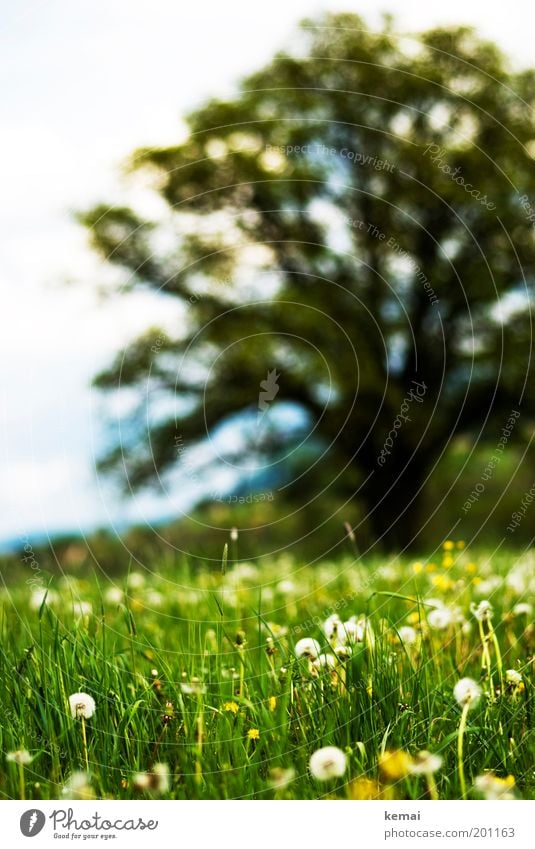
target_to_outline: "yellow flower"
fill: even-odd
[[[467,564],[465,568],[468,573],[473,574],[477,571],[477,567],[476,564],[471,562]]]
[[[271,712],[275,711],[277,704],[277,700],[275,696],[270,696],[268,699],[268,705],[270,712]]]
[[[464,540],[461,540],[457,541],[456,545],[458,549],[464,549],[465,545],[465,541]]]
[[[450,568],[454,563],[454,558],[450,555],[445,555],[442,560],[442,566],[445,568]]]
[[[415,574],[417,574],[423,571],[423,567],[422,563],[418,562],[415,562],[412,567]]]
[[[247,736],[248,740],[255,741],[259,739],[260,735],[259,729],[255,728],[250,728],[247,733]]]
[[[234,714],[238,713],[239,709],[239,707],[237,703],[233,701],[228,701],[223,704],[223,710],[227,712],[230,712]]]
[[[451,540],[446,540],[445,542],[444,540],[442,547],[444,551],[451,551],[454,547],[455,543]]]
[[[348,789],[350,798],[354,800],[376,800],[382,798],[382,792],[379,784],[375,781],[364,777],[362,778],[355,779],[349,783]]]
[[[435,572],[437,567],[436,568],[436,564],[432,563],[429,563],[426,567],[426,571],[429,573]]]
[[[391,782],[396,781],[408,775],[413,764],[413,760],[411,756],[402,750],[397,750],[389,751],[387,750],[379,756],[378,763],[380,777],[383,782]]]

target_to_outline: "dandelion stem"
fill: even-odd
[[[503,694],[503,665],[500,647],[497,637],[491,622],[488,622],[489,634],[493,644],[496,655],[496,662],[500,683],[500,690]]]
[[[20,800],[25,800],[25,782],[24,765],[20,762],[18,766],[19,774],[19,792]]]
[[[85,764],[86,768],[86,771],[89,771],[88,751],[87,742],[86,728],[85,721],[85,717],[83,716],[81,717],[82,731],[83,747]]]
[[[427,781],[427,785],[430,798],[435,801],[439,799],[439,797],[436,782],[433,774],[430,771],[426,776]]]
[[[484,632],[483,622],[479,619],[479,629],[482,646],[482,669],[489,681],[491,692],[492,690],[491,660],[488,644],[489,635]]]
[[[466,728],[468,713],[470,709],[470,701],[466,701],[463,707],[461,718],[458,731],[457,747],[458,761],[458,771],[461,790],[461,798],[466,798],[466,784],[464,770],[463,750],[464,736]]]

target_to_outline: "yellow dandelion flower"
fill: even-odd
[[[445,568],[450,568],[454,563],[454,558],[450,555],[445,555],[442,560],[442,566]]]
[[[423,566],[421,562],[415,562],[412,567],[415,574],[418,574],[422,572],[424,567]]]
[[[383,782],[393,782],[405,777],[409,774],[413,763],[412,757],[406,752],[402,750],[397,750],[389,751],[387,750],[379,756],[378,763],[380,777]]]
[[[461,550],[465,548],[465,541],[463,540],[459,540],[456,544],[457,548]]]
[[[436,564],[432,563],[430,563],[426,566],[426,570],[428,573],[432,573],[435,572],[437,568]]]
[[[275,696],[272,696],[268,698],[268,704],[269,710],[270,712],[274,712],[276,708],[277,704],[277,700]]]
[[[443,550],[446,551],[450,551],[454,549],[455,543],[451,540],[445,540],[442,545]]]
[[[411,612],[407,617],[407,623],[411,625],[413,625],[418,624],[420,620],[420,616],[418,612],[416,611]]]
[[[258,740],[260,736],[260,732],[259,729],[255,728],[250,728],[247,733],[247,736],[248,740],[254,741]]]
[[[350,798],[354,800],[376,800],[382,798],[382,792],[380,786],[377,782],[367,778],[362,777],[362,778],[355,779],[349,783],[348,789]]]
[[[476,564],[471,562],[466,565],[465,569],[469,574],[473,574],[477,571],[477,567]]]
[[[232,701],[228,701],[223,704],[223,710],[234,714],[238,713],[239,709],[239,705],[236,702]]]

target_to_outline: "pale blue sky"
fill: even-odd
[[[72,220],[72,211],[100,200],[149,202],[142,186],[129,187],[120,181],[119,164],[138,145],[174,142],[180,132],[180,114],[206,95],[231,93],[233,80],[267,60],[275,48],[289,41],[295,22],[324,8],[362,13],[371,27],[378,24],[380,10],[394,12],[403,31],[415,31],[439,23],[474,23],[486,35],[496,39],[519,65],[535,64],[531,37],[535,28],[535,4],[530,0],[493,4],[479,0],[449,0],[448,5],[409,0],[316,3],[309,0],[275,0],[265,5],[245,0],[54,0],[2,2],[0,22],[1,135],[0,274],[0,352],[4,370],[0,399],[0,541],[21,533],[46,533],[61,529],[82,529],[135,516],[137,520],[178,512],[185,499],[173,492],[158,503],[150,497],[122,505],[96,475],[93,461],[102,437],[101,401],[89,388],[90,378],[130,336],[163,315],[162,303],[145,295],[100,303],[96,287],[107,275],[85,245],[85,236]],[[164,320],[172,320],[166,305]]]

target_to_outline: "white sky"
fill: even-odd
[[[277,47],[288,43],[297,20],[325,9],[359,12],[371,27],[377,26],[381,10],[395,13],[401,31],[416,31],[441,23],[473,23],[484,34],[499,42],[517,65],[534,65],[535,3],[531,0],[513,0],[509,3],[474,0],[449,0],[447,5],[416,0],[312,2],[308,0],[275,0],[263,5],[247,0],[25,0],[0,0],[0,111],[1,133],[0,180],[0,361],[4,370],[0,395],[0,540],[20,534],[82,528],[131,516],[155,516],[163,509],[148,498],[128,507],[99,491],[92,457],[102,435],[98,403],[89,390],[90,378],[128,338],[162,315],[162,304],[142,296],[101,304],[94,292],[104,273],[85,245],[85,236],[72,220],[72,211],[102,200],[119,201],[130,196],[118,177],[120,163],[137,145],[175,142],[180,126],[180,114],[207,95],[231,93],[234,80],[266,61]],[[162,507],[168,513],[179,505],[175,497]],[[66,280],[83,282],[65,286]]]

